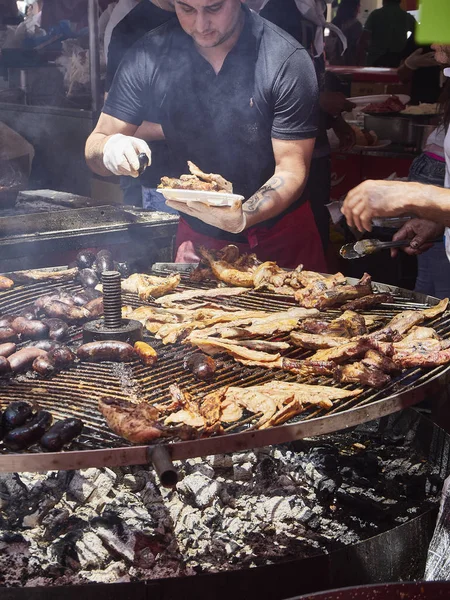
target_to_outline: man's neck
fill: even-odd
[[[168,0],[149,0],[153,5],[165,11],[171,12],[175,11],[173,3]]]
[[[218,46],[210,48],[205,48],[195,45],[198,51],[211,65],[216,73],[218,74],[228,54],[236,44],[239,38],[245,23],[245,13],[241,9],[239,21],[233,34],[224,42]]]

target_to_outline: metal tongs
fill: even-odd
[[[344,259],[358,259],[375,253],[385,249],[396,248],[409,245],[410,240],[403,240],[384,242],[377,239],[365,239],[352,243],[347,244],[341,247],[340,254]]]

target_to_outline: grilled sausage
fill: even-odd
[[[208,380],[213,378],[215,373],[216,367],[215,361],[211,357],[201,353],[195,353],[185,360],[184,366],[192,372],[197,379],[202,380]]]
[[[27,371],[32,365],[35,359],[39,356],[45,356],[47,353],[43,350],[34,346],[29,346],[18,351],[9,356],[8,359],[12,372],[17,373]]]
[[[88,295],[85,291],[82,291],[78,292],[72,292],[71,297],[76,306],[83,306],[88,303],[91,298]]]
[[[34,305],[25,309],[20,312],[19,316],[23,317],[29,320],[35,320],[37,316],[38,310]]]
[[[4,357],[8,357],[16,351],[16,344],[12,343],[13,342],[10,342],[6,343],[0,344],[0,356]]]
[[[2,315],[4,316],[0,317],[0,328],[9,327],[10,327],[11,324],[18,315]]]
[[[90,312],[92,318],[93,317],[98,317],[102,315],[103,313],[103,297],[99,297],[89,301],[85,306],[84,308]]]
[[[45,377],[49,376],[56,372],[56,365],[54,360],[48,354],[39,356],[33,361],[32,366],[32,370]]]
[[[63,344],[59,342],[51,340],[40,340],[35,343],[34,343],[32,347],[38,348],[45,351],[45,352],[49,352],[53,350],[62,346]]]
[[[81,434],[83,426],[82,420],[75,418],[68,418],[53,424],[40,440],[40,445],[45,449],[49,451],[56,452],[61,450],[63,446],[71,442],[75,438]]]
[[[76,355],[66,346],[62,345],[59,347],[54,349],[49,352],[49,358],[55,363],[56,367],[63,367],[67,366],[71,364],[75,361]]]
[[[5,437],[3,441],[4,445],[10,450],[15,451],[19,451],[29,447],[40,440],[46,431],[50,426],[53,420],[52,415],[48,412],[43,410],[38,412],[34,418],[29,422],[10,431]]]
[[[144,365],[148,366],[152,366],[156,363],[157,359],[157,354],[155,350],[148,344],[141,341],[139,341],[134,344],[134,349]]]
[[[8,373],[11,372],[11,368],[9,362],[6,357],[2,356],[0,356],[0,376]]]
[[[124,362],[129,362],[136,358],[136,354],[132,346],[125,342],[112,340],[100,341],[90,342],[80,346],[77,351],[77,355],[82,361],[99,362],[105,361]]]
[[[79,271],[78,279],[83,287],[88,288],[93,288],[100,283],[95,270],[91,268],[86,268]]]
[[[43,310],[48,317],[56,318],[60,318],[68,322],[74,322],[82,320],[88,318],[89,314],[84,307],[73,306],[69,306],[57,300],[47,303],[43,308]]]
[[[82,250],[77,254],[76,259],[76,264],[80,270],[83,269],[92,267],[96,257],[94,253],[88,250]]]
[[[0,276],[0,290],[6,290],[10,289],[14,286],[14,282],[10,279],[4,276]]]
[[[100,275],[104,272],[114,270],[114,262],[111,256],[104,255],[98,256],[97,257],[93,265],[93,269],[95,270],[98,275]]]
[[[52,340],[57,341],[61,341],[67,338],[69,332],[69,328],[66,322],[61,319],[55,318],[45,318],[41,321],[48,326],[49,330],[48,337]]]
[[[28,339],[38,339],[47,338],[49,334],[49,329],[48,325],[37,319],[29,320],[23,316],[19,316],[12,322],[11,326],[17,334],[20,334],[23,338]]]
[[[8,326],[9,327],[0,327],[0,343],[17,341],[17,336],[16,332],[12,327]]]
[[[14,401],[9,404],[5,410],[2,417],[2,425],[5,431],[9,431],[24,424],[33,414],[33,407],[29,403],[22,401]]]

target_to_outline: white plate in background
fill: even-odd
[[[238,207],[244,199],[244,197],[240,195],[223,192],[188,190],[165,188],[156,190],[163,195],[166,200],[170,200],[187,203],[189,201],[194,202],[198,202],[215,207]]]

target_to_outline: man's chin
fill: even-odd
[[[211,48],[217,46],[220,42],[220,41],[217,36],[195,36],[194,39],[197,46],[204,48]]]

